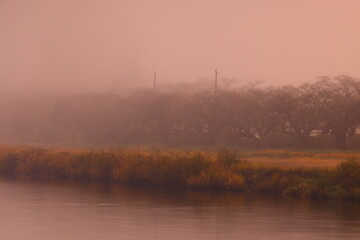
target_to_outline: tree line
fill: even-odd
[[[69,96],[35,97],[12,104],[2,105],[0,138],[3,143],[18,143],[37,142],[58,144],[69,143],[116,144],[120,145],[129,144],[158,143],[170,145],[230,145],[244,147],[320,147],[344,149],[348,147],[360,148],[357,131],[360,121],[360,81],[349,76],[328,77],[324,76],[313,82],[298,86],[264,87],[255,84],[243,87],[219,87],[216,96],[213,90],[205,89],[184,88],[168,91],[157,89],[145,89],[128,94],[105,93],[101,94],[82,94]]]

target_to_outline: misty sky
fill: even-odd
[[[0,92],[55,90],[71,91],[75,89],[92,90],[113,90],[125,86],[151,86],[153,71],[157,71],[159,83],[164,82],[192,81],[203,78],[212,78],[215,66],[219,69],[220,77],[235,78],[241,81],[263,80],[270,84],[294,84],[313,80],[320,75],[348,74],[360,78],[360,0],[60,0],[0,0]]]

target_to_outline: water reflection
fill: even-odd
[[[10,240],[17,239],[78,239],[214,239],[360,239],[360,205],[354,203],[329,201],[323,202],[282,199],[268,196],[247,196],[240,194],[228,192],[213,192],[181,190],[177,189],[165,190],[157,188],[133,187],[118,185],[109,186],[98,184],[72,183],[45,183],[14,180],[0,180],[0,236],[4,239]]]

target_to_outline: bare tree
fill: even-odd
[[[346,149],[347,139],[355,134],[356,127],[358,126],[360,117],[360,82],[353,78],[348,76],[339,76],[332,79],[326,78],[327,91],[327,95],[329,102],[326,106],[326,122],[323,128],[324,132],[328,132],[335,137],[336,144],[336,148],[341,149]]]
[[[307,147],[309,138],[311,134],[314,130],[319,129],[320,125],[323,121],[325,108],[328,103],[328,99],[325,93],[326,82],[322,81],[318,81],[312,84],[305,84],[297,88],[289,86],[278,90],[273,102],[273,110],[279,114],[279,126],[281,131],[294,136],[298,141],[299,146],[303,147]]]

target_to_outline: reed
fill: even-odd
[[[27,176],[31,178],[46,180],[78,180],[101,181],[117,183],[146,184],[174,187],[186,187],[204,189],[223,189],[236,191],[266,193],[307,198],[328,198],[360,200],[360,163],[356,158],[356,154],[351,155],[343,154],[334,155],[338,162],[336,166],[331,164],[320,167],[311,167],[308,163],[301,165],[301,159],[328,162],[325,156],[333,156],[327,153],[304,153],[264,151],[239,153],[234,151],[227,150],[207,152],[203,151],[186,151],[164,150],[134,149],[71,150],[19,147],[0,147],[0,175],[17,176]],[[267,163],[280,159],[297,162],[296,167],[280,167]],[[266,160],[260,162],[259,157]]]

